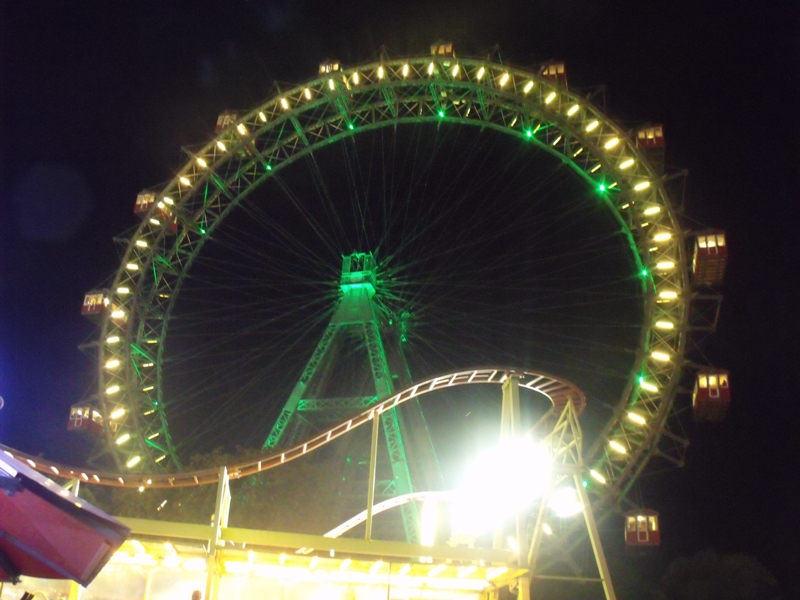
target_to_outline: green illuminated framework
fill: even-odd
[[[170,436],[162,391],[162,356],[169,318],[181,285],[205,241],[236,206],[263,182],[319,148],[369,130],[408,123],[462,124],[497,130],[548,152],[566,163],[595,191],[618,220],[642,279],[644,320],[632,373],[615,411],[585,459],[598,483],[592,489],[601,504],[620,500],[654,453],[679,462],[685,444],[668,430],[686,342],[689,297],[688,270],[681,227],[660,176],[628,133],[583,97],[542,76],[490,61],[427,56],[415,58],[379,61],[328,74],[276,95],[250,112],[195,153],[168,184],[156,193],[156,204],[133,235],[109,293],[118,316],[108,315],[102,323],[99,347],[99,391],[105,418],[124,407],[116,431],[106,428],[107,447],[121,470],[170,471],[181,468]],[[113,358],[121,360],[119,369],[103,368]],[[131,437],[124,445],[114,442],[127,432]]]
[[[400,348],[395,348],[394,370],[391,364],[382,332],[390,320],[376,298],[377,278],[377,265],[373,253],[354,253],[344,257],[340,285],[341,294],[330,322],[263,445],[264,451],[273,452],[279,448],[294,445],[311,437],[326,424],[348,418],[396,391],[395,382],[409,383],[404,375],[408,370]],[[318,380],[335,373],[333,362],[336,339],[348,335],[357,337],[366,349],[375,393],[365,396],[335,397],[320,397],[319,389],[311,398],[310,387]],[[388,452],[391,474],[390,485],[380,486],[394,495],[411,494],[414,490],[400,418],[395,408],[381,414],[381,423]],[[406,538],[410,541],[419,540],[419,527],[415,504],[403,506],[402,517]],[[427,448],[414,450],[426,452],[429,462],[437,462],[429,436],[424,436]],[[315,427],[310,427],[316,414],[321,416]],[[421,411],[415,420],[425,422]],[[413,408],[420,412],[419,404],[413,403]]]

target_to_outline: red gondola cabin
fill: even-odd
[[[567,76],[564,62],[555,62],[544,65],[541,75],[545,78],[552,80],[566,88],[567,87]]]
[[[221,132],[228,128],[232,126],[238,121],[239,117],[238,113],[231,111],[223,111],[218,117],[215,128],[215,132]]]
[[[702,285],[712,285],[721,283],[724,277],[728,254],[725,233],[721,231],[699,233],[696,238],[693,260],[693,269],[694,283]]]
[[[640,548],[656,547],[660,545],[660,529],[659,516],[657,512],[649,509],[641,509],[626,513],[625,518],[625,542],[627,547],[632,548]]]
[[[67,429],[71,431],[86,432],[97,435],[101,435],[103,431],[103,419],[101,413],[93,406],[90,403],[85,402],[76,404],[71,407]]]
[[[91,318],[98,318],[103,316],[106,312],[107,308],[110,304],[110,300],[103,291],[97,290],[88,292],[85,296],[81,310],[81,315]]]
[[[655,124],[638,130],[636,136],[637,145],[642,148],[663,148],[665,145],[665,141],[663,127],[661,124]]]
[[[719,422],[725,417],[730,401],[729,375],[727,371],[716,369],[707,369],[698,372],[693,395],[693,411],[695,420],[701,422]]]

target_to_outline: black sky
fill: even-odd
[[[112,238],[134,225],[131,202],[141,188],[168,179],[181,162],[180,147],[207,140],[216,114],[226,107],[251,107],[268,95],[274,81],[297,82],[311,77],[322,58],[337,57],[346,64],[374,57],[382,44],[397,54],[422,52],[433,39],[452,39],[462,55],[484,55],[498,43],[505,61],[525,67],[552,58],[565,59],[573,86],[607,85],[607,112],[625,124],[663,122],[667,130],[669,165],[689,168],[685,209],[690,227],[713,226],[727,230],[731,251],[719,332],[702,347],[711,362],[732,371],[733,405],[725,424],[692,429],[687,469],[647,478],[643,484],[665,516],[666,553],[687,554],[704,548],[755,553],[799,596],[800,548],[796,515],[800,443],[798,434],[798,271],[797,194],[790,182],[798,173],[797,81],[800,74],[799,18],[790,3],[550,1],[354,3],[322,2],[0,2],[0,294],[0,393],[7,403],[0,415],[0,442],[57,459],[70,456],[75,442],[64,431],[66,410],[92,386],[91,362],[75,348],[94,332],[78,313],[83,294],[105,280],[119,264]]]

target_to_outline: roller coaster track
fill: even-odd
[[[410,400],[434,391],[470,384],[491,384],[502,385],[511,374],[519,377],[519,387],[540,393],[554,404],[548,415],[560,415],[570,400],[578,414],[585,408],[586,400],[582,391],[575,385],[561,378],[541,372],[514,368],[476,368],[436,376],[415,384],[382,400],[353,417],[338,424],[301,444],[277,453],[273,452],[257,458],[227,466],[229,477],[235,479],[251,476],[269,470],[306,455],[372,420],[377,416]],[[25,462],[38,471],[48,475],[81,481],[89,484],[128,488],[176,488],[218,484],[220,479],[220,467],[189,472],[143,474],[119,473],[91,470],[62,464],[21,452],[12,448],[0,445],[0,449],[11,457]]]

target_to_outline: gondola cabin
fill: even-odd
[[[554,63],[549,63],[543,66],[541,74],[544,78],[554,81],[566,88],[567,87],[567,76],[564,62],[552,62]]]
[[[103,431],[103,418],[101,414],[91,403],[83,402],[71,406],[67,428],[69,431],[86,432],[96,435],[102,435]]]
[[[110,304],[110,300],[104,291],[97,290],[88,292],[85,296],[81,310],[81,314],[89,318],[96,319],[104,316]]]
[[[665,144],[663,125],[659,124],[653,125],[639,129],[636,133],[636,142],[639,147],[644,148],[663,148]]]
[[[626,513],[625,518],[625,542],[627,547],[631,549],[642,549],[656,547],[660,546],[660,529],[659,516],[657,512],[649,509],[640,509]]]
[[[693,412],[695,421],[702,422],[719,422],[725,417],[730,401],[729,375],[727,371],[716,369],[706,369],[698,372],[693,395]]]
[[[321,63],[319,66],[319,74],[323,75],[338,72],[340,71],[340,62],[337,60],[332,60]]]
[[[438,41],[431,45],[431,56],[445,57],[454,58],[456,57],[453,43],[451,42]]]
[[[238,121],[239,117],[238,113],[231,111],[225,111],[219,114],[215,127],[215,131],[219,133],[227,129],[232,126]]]
[[[148,212],[155,203],[155,194],[148,192],[142,192],[137,195],[134,209],[134,213],[142,219]]]
[[[728,253],[725,233],[721,231],[700,233],[696,237],[692,266],[694,282],[700,285],[713,285],[721,283],[724,277]]]
[[[166,223],[170,224],[167,231],[173,233],[177,233],[177,221],[169,204],[171,201],[168,197],[156,202],[156,195],[150,192],[144,192],[138,193],[134,208],[134,213],[142,219],[150,217],[152,224],[157,226]],[[156,209],[151,215],[150,210],[156,204]]]

